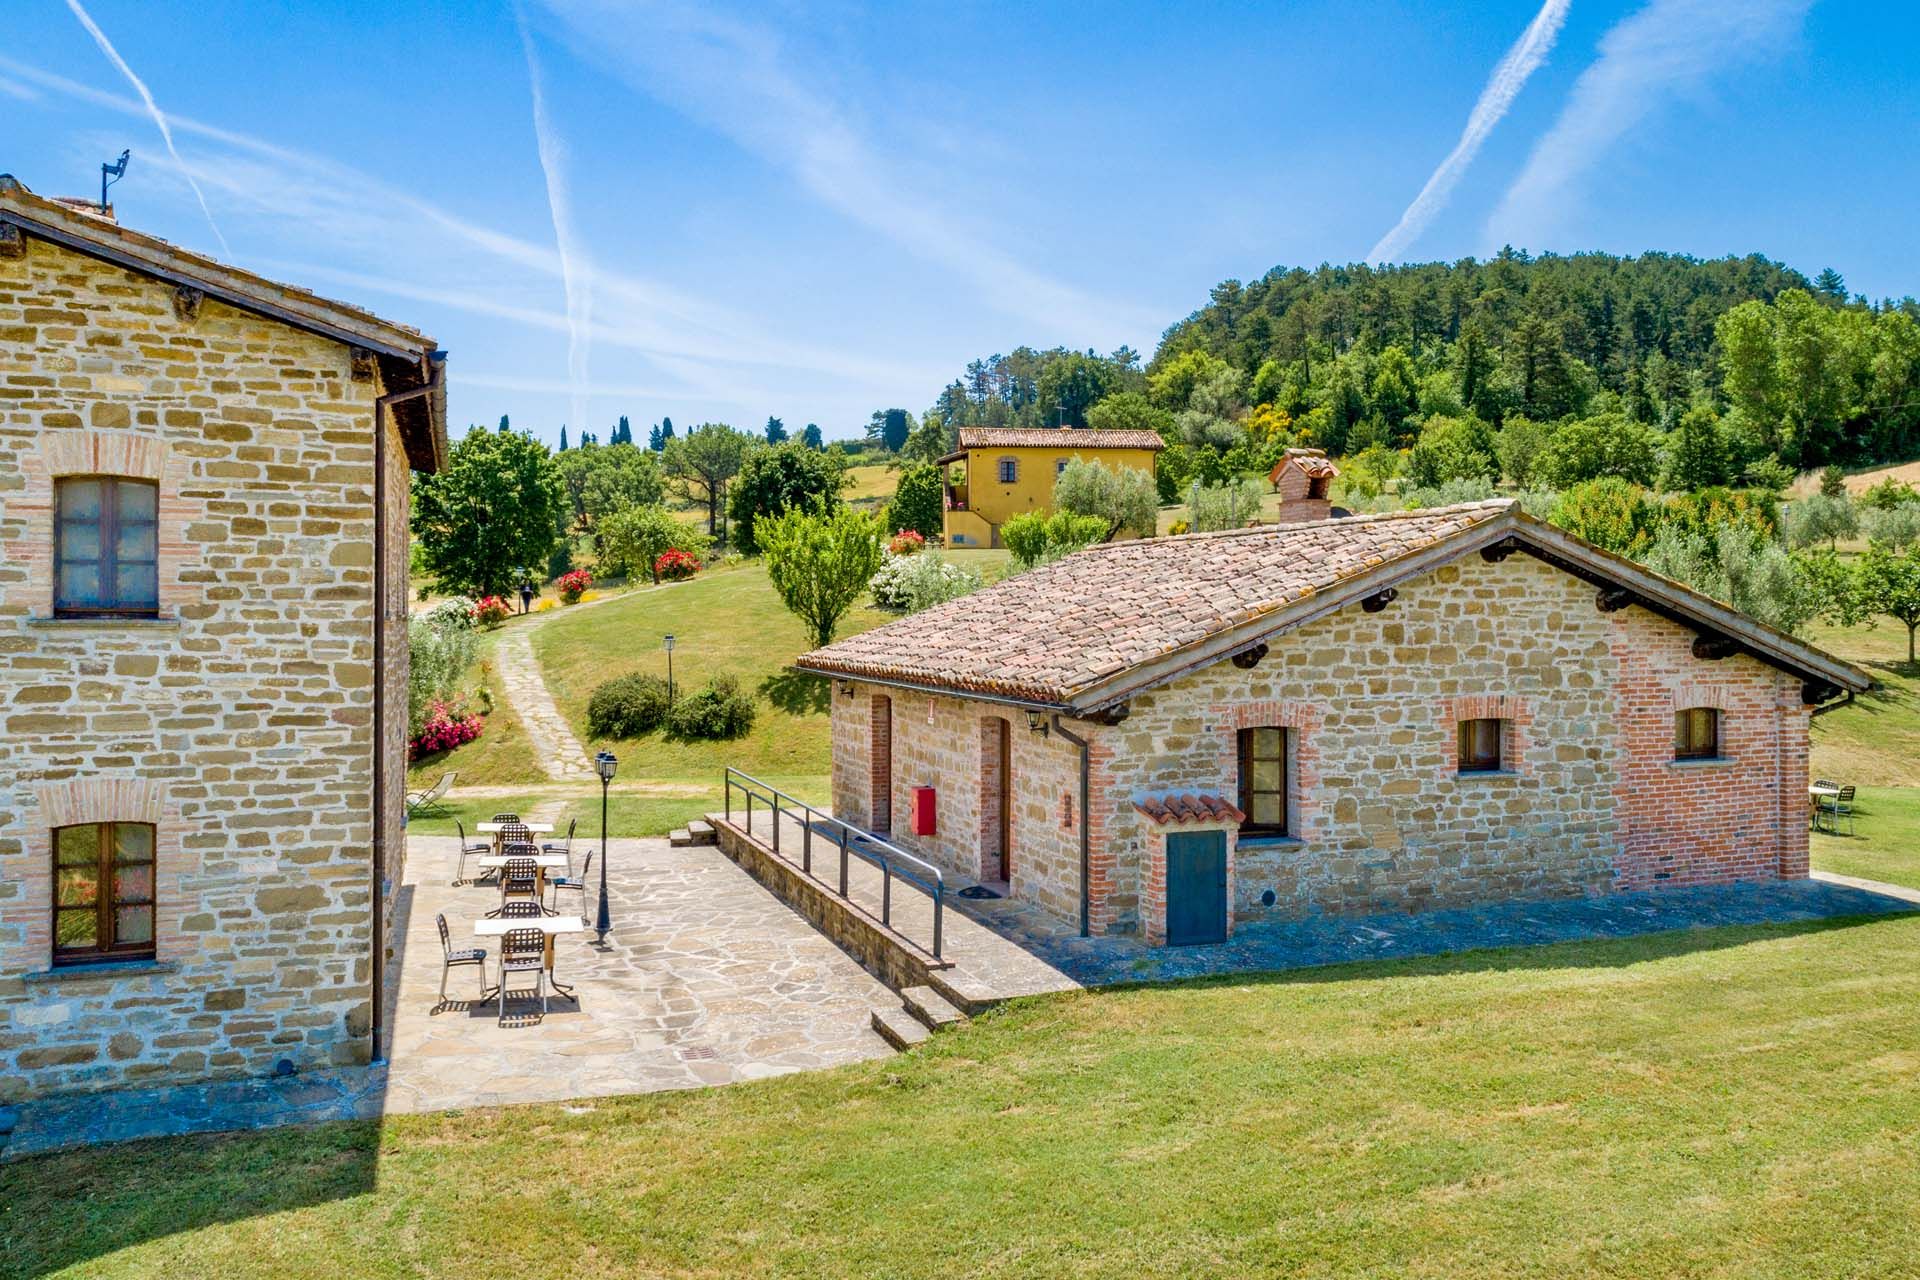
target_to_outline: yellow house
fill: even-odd
[[[949,547],[999,547],[999,527],[1010,517],[1029,512],[1052,513],[1055,478],[1075,459],[1101,462],[1110,467],[1134,467],[1152,474],[1156,453],[1164,447],[1161,437],[1152,430],[1030,429],[961,428],[956,451],[941,460],[945,496],[944,537]],[[955,464],[964,466],[964,478],[954,480]]]

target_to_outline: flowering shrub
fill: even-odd
[[[495,627],[511,615],[512,609],[503,597],[491,595],[482,597],[475,602],[472,608],[472,618],[478,625],[489,628]]]
[[[936,554],[902,556],[889,553],[868,583],[874,602],[879,608],[906,613],[913,613],[968,594],[983,585],[977,570],[946,561]]]
[[[449,750],[479,738],[483,727],[483,717],[467,710],[464,704],[437,700],[429,704],[424,721],[418,733],[411,738],[408,745],[409,761],[417,761],[425,756]]]
[[[659,555],[654,566],[656,578],[666,581],[681,581],[692,577],[701,567],[697,557],[679,549],[671,549]]]
[[[916,530],[904,529],[897,532],[888,542],[886,551],[896,556],[904,556],[913,554],[923,549],[926,544],[926,538]]]
[[[559,577],[556,584],[558,591],[563,603],[570,605],[578,602],[591,586],[593,581],[591,573],[584,569],[576,569]]]

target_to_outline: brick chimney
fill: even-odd
[[[1339,472],[1321,448],[1289,448],[1268,476],[1273,490],[1281,495],[1278,523],[1290,523],[1327,519],[1331,516],[1330,485]]]

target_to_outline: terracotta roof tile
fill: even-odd
[[[1165,446],[1159,433],[1146,429],[1097,430],[1080,428],[1050,429],[961,428],[957,435],[960,450],[1002,448],[1120,448],[1158,451]]]
[[[1097,546],[961,598],[804,655],[796,662],[802,669],[1057,705],[1112,676],[1183,649],[1504,514],[1516,506],[1510,499],[1450,507],[1122,542]]]
[[[1208,822],[1227,822],[1237,825],[1244,821],[1245,815],[1236,805],[1221,796],[1195,793],[1171,793],[1164,795],[1142,795],[1134,798],[1132,807],[1160,825]]]

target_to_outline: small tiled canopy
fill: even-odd
[[[1134,798],[1133,807],[1152,821],[1162,825],[1208,823],[1227,823],[1238,826],[1246,816],[1234,803],[1220,796],[1202,793],[1170,793],[1163,795],[1142,795]]]

